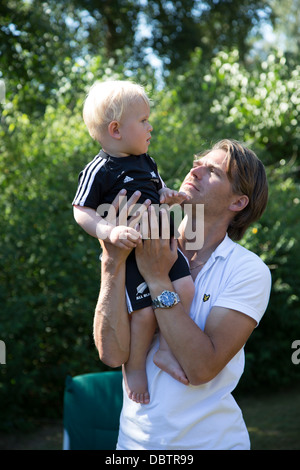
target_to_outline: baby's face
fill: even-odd
[[[122,151],[129,155],[139,155],[147,152],[150,143],[152,127],[149,121],[150,110],[149,106],[142,98],[138,98],[135,104],[134,104],[123,113],[120,123],[119,131],[121,136]]]

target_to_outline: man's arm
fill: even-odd
[[[255,327],[256,323],[252,318],[233,310],[218,307],[212,308],[207,320],[204,331],[202,331],[190,317],[184,312],[180,303],[170,309],[156,309],[156,318],[160,329],[170,348],[182,367],[189,381],[193,385],[198,385],[206,383],[213,379],[226,365],[244,345]],[[165,284],[163,287],[155,288],[150,285],[151,296],[159,295],[163,289],[172,290],[172,287]]]
[[[110,367],[117,367],[128,361],[129,356],[130,342],[130,318],[126,304],[125,285],[125,267],[126,260],[133,246],[137,245],[142,242],[139,237],[136,242],[128,246],[119,247],[110,243],[100,242],[103,249],[101,264],[101,286],[98,301],[96,307],[94,319],[94,340],[101,360]],[[127,191],[121,191],[114,200],[106,219],[109,223],[114,218]],[[139,209],[139,215],[133,215],[128,221],[128,230],[137,224],[151,202],[147,199]],[[130,208],[136,204],[140,196],[140,192],[136,191],[128,201],[126,208],[130,213]],[[118,218],[113,222],[118,224]]]
[[[234,310],[218,307],[213,307],[207,320],[204,331],[190,318],[184,310],[182,304],[180,303],[169,309],[163,309],[159,308],[155,310],[157,320],[161,332],[192,385],[197,385],[205,383],[213,379],[225,366],[237,352],[241,349],[256,326],[256,322],[250,317]],[[177,246],[174,239],[170,245],[169,240],[161,240],[155,237],[139,245],[136,249],[136,256],[139,269],[148,285],[152,299],[159,295],[164,290],[174,290],[168,275],[169,269],[173,262]]]
[[[126,305],[125,286],[125,262],[129,251],[119,249],[110,244],[103,246],[103,251],[101,265],[101,287],[98,300],[95,311],[94,322],[94,340],[99,353],[100,359],[107,365],[111,367],[118,367],[128,360],[130,344],[130,321]]]

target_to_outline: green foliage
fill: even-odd
[[[245,373],[241,383],[241,390],[248,390],[254,387],[277,388],[290,385],[300,380],[300,371],[299,366],[293,364],[291,360],[293,341],[300,338],[300,260],[299,247],[300,215],[299,204],[300,186],[299,181],[295,180],[295,167],[294,163],[282,160],[280,166],[268,168],[270,192],[267,210],[259,222],[248,231],[242,243],[247,248],[257,253],[270,268],[272,276],[272,291],[269,307],[260,325],[250,338],[246,347],[247,357]]]
[[[95,154],[95,147],[82,124],[79,108],[74,112],[62,107],[59,111],[48,106],[43,122],[32,124],[25,115],[15,112],[6,134],[2,133],[1,171],[1,199],[2,215],[1,219],[0,280],[1,315],[0,336],[6,344],[7,354],[7,366],[1,366],[1,408],[2,422],[8,425],[22,415],[21,410],[30,409],[32,414],[41,412],[47,416],[56,415],[61,406],[62,389],[66,374],[102,369],[93,343],[92,332],[93,313],[99,287],[100,275],[98,242],[85,235],[73,221],[71,204],[76,188],[76,176],[85,163],[87,156]],[[7,411],[12,418],[5,419]]]
[[[232,138],[246,142],[258,155],[268,167],[270,194],[268,207],[261,221],[248,230],[242,244],[259,255],[271,269],[273,286],[269,307],[260,327],[254,333],[247,345],[246,371],[240,389],[271,385],[278,387],[300,379],[300,369],[291,362],[291,343],[300,337],[299,299],[300,295],[300,266],[299,243],[300,221],[299,149],[300,141],[299,125],[300,99],[299,88],[300,67],[290,68],[284,56],[271,54],[265,61],[249,71],[239,63],[237,50],[229,53],[220,52],[208,66],[202,63],[200,49],[193,54],[190,66],[180,75],[169,77],[167,90],[163,90],[156,98],[156,107],[153,114],[154,138],[151,142],[151,151],[157,160],[163,177],[168,185],[178,188],[182,179],[190,168],[193,156],[219,139]]]
[[[35,0],[18,2],[14,0],[8,0],[1,3],[0,10],[0,74],[6,83],[6,92],[10,100],[14,96],[19,102],[19,108],[27,114],[43,114],[45,107],[52,92],[56,85],[62,71],[68,74],[69,68],[65,57],[70,57],[75,52],[70,37],[71,31],[66,27],[65,16],[67,9],[65,4],[51,0],[46,3]]]
[[[271,14],[268,1],[256,0],[205,0],[200,2],[195,0],[180,0],[163,2],[152,0],[145,3],[144,12],[152,28],[152,33],[148,40],[148,44],[159,56],[164,62],[167,69],[177,71],[182,65],[186,67],[192,53],[197,47],[202,49],[205,59],[209,61],[218,52],[222,50],[229,50],[237,46],[243,60],[249,48],[247,39],[254,26],[261,22],[262,12],[267,19]]]
[[[97,153],[98,147],[90,138],[81,118],[83,100],[88,86],[96,79],[108,77],[124,78],[129,76],[129,72],[100,57],[90,58],[89,69],[77,62],[68,77],[62,76],[55,97],[47,105],[43,119],[35,120],[19,109],[17,98],[5,104],[2,114],[0,137],[0,203],[2,208],[0,250],[0,339],[6,343],[7,365],[0,365],[1,415],[1,428],[24,424],[27,416],[62,416],[62,394],[66,375],[102,370],[92,338],[93,315],[99,289],[100,273],[98,242],[84,233],[73,220],[71,203],[76,190],[78,172]],[[160,91],[154,87],[153,71],[146,69],[131,77],[145,84],[154,103],[151,121],[154,128],[150,149],[167,184],[177,188],[190,167],[194,154],[218,139],[228,137],[247,141],[269,167],[270,198],[267,210],[261,221],[249,229],[243,242],[245,246],[260,255],[271,269],[273,281],[271,301],[267,313],[247,345],[247,363],[243,388],[290,384],[299,377],[299,367],[291,363],[291,343],[300,338],[299,321],[299,203],[299,130],[294,121],[299,119],[299,67],[291,69],[283,56],[272,56],[251,71],[239,64],[237,52],[220,53],[209,63],[202,63],[201,50],[196,50],[188,67],[180,74],[170,74],[167,85]]]
[[[184,73],[170,77],[168,84],[170,91],[169,107],[168,112],[173,113],[173,108],[180,102],[180,108],[175,111],[176,115],[177,127],[193,136],[192,140],[196,150],[204,140],[210,146],[210,142],[223,138],[225,134],[233,136],[238,140],[245,141],[255,149],[266,165],[283,159],[299,158],[300,131],[298,126],[300,109],[300,69],[298,65],[291,68],[282,53],[270,54],[265,61],[247,68],[239,63],[239,52],[235,50],[229,53],[221,52],[207,65],[203,62],[201,50],[196,50],[193,55],[189,66]],[[183,116],[179,124],[177,119],[179,115]]]
[[[82,119],[82,108],[87,89],[96,79],[115,78],[126,78],[117,67],[113,70],[114,60],[107,62],[100,57],[91,58],[88,70],[78,63],[73,65],[71,75],[63,77],[52,104],[48,104],[42,120],[32,119],[20,110],[17,97],[3,106],[0,136],[0,173],[2,217],[0,223],[0,299],[2,307],[0,317],[0,339],[6,343],[6,365],[0,367],[1,413],[1,427],[21,426],[26,424],[24,417],[28,413],[32,416],[61,416],[62,398],[65,376],[107,369],[99,360],[92,336],[93,315],[100,284],[99,242],[83,232],[73,219],[71,204],[77,188],[77,176],[84,166],[99,150],[98,146],[90,137]],[[145,81],[146,69],[139,74],[139,81]],[[147,74],[151,88],[152,73]]]
[[[164,2],[160,0],[143,1],[123,0],[75,0],[68,2],[61,0],[48,0],[44,2],[37,0],[8,0],[0,3],[0,77],[5,80],[7,93],[10,100],[18,95],[19,109],[28,115],[42,116],[49,101],[53,103],[62,78],[72,73],[73,64],[80,58],[87,65],[91,57],[102,55],[108,61],[112,58],[115,64],[137,71],[147,66],[152,56],[149,51],[153,51],[168,69],[173,70],[187,61],[195,47],[202,47],[208,60],[219,50],[239,47],[242,58],[248,48],[247,39],[254,25],[260,24],[262,16],[266,19],[270,16],[269,0],[207,0],[200,2],[193,0],[170,1]]]

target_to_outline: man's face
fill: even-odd
[[[226,151],[217,148],[193,163],[193,167],[185,178],[181,186],[180,190],[186,192],[190,197],[190,203],[195,204],[204,204],[204,210],[207,215],[216,215],[223,214],[228,209],[231,202],[233,194],[230,182],[226,172]]]

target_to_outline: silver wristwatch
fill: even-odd
[[[177,293],[170,291],[166,291],[166,290],[162,292],[162,294],[155,298],[152,302],[152,306],[154,309],[159,308],[170,308],[179,303],[180,299]]]

